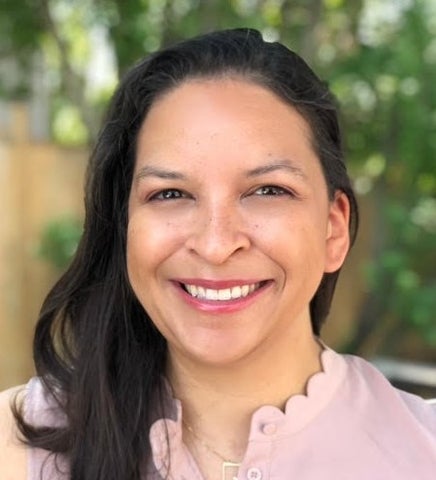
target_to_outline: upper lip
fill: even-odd
[[[252,278],[248,279],[239,279],[217,280],[194,278],[179,278],[173,280],[177,282],[186,285],[193,285],[216,290],[225,289],[234,287],[238,286],[255,284],[266,281],[265,279]]]

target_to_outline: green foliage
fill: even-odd
[[[14,60],[13,68],[17,70],[15,82],[7,82],[7,78],[4,73],[0,74],[0,96],[20,99],[28,96],[30,89],[29,78],[25,73],[31,68],[32,60],[32,55],[39,40],[43,33],[43,27],[41,19],[35,12],[36,0],[1,0],[0,5],[0,62],[12,57]],[[8,70],[9,65],[5,66]]]
[[[385,19],[380,19],[378,28],[368,26],[353,50],[332,68],[330,78],[343,108],[347,134],[346,138],[347,150],[356,181],[356,188],[372,202],[375,215],[375,223],[366,227],[372,230],[372,257],[368,271],[370,294],[362,311],[354,345],[363,346],[370,332],[389,320],[392,328],[386,330],[381,346],[386,352],[395,353],[398,342],[412,330],[419,333],[425,342],[434,345],[436,338],[436,278],[435,274],[436,258],[436,170],[434,160],[436,156],[435,126],[436,92],[434,88],[436,77],[435,31],[436,27],[436,10],[429,1],[418,0],[408,5],[384,28]]]
[[[80,220],[73,218],[66,217],[53,220],[48,223],[42,232],[40,244],[37,252],[39,257],[45,260],[58,270],[64,270],[70,262],[77,248],[82,232],[82,226]]]
[[[87,143],[89,133],[81,118],[80,111],[76,106],[66,102],[59,102],[54,111],[52,125],[52,134],[55,141],[61,145],[68,147],[80,146]]]

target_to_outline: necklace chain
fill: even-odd
[[[224,456],[202,439],[186,421],[182,419],[182,422],[185,427],[196,440],[208,451],[213,454],[217,457],[222,461],[222,480],[227,480],[227,470],[239,468],[241,464],[230,460]],[[232,478],[235,479],[234,475]]]

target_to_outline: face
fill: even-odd
[[[309,304],[325,272],[335,271],[340,267],[348,249],[348,202],[342,193],[330,201],[319,161],[311,145],[309,127],[303,118],[291,107],[265,88],[240,79],[191,80],[171,91],[155,102],[144,121],[138,139],[136,162],[130,196],[127,247],[127,269],[133,290],[152,320],[167,340],[170,355],[180,355],[205,363],[227,363],[239,360],[265,348],[275,348],[283,339],[311,334]]]

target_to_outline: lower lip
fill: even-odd
[[[237,299],[222,301],[216,301],[197,298],[192,296],[181,287],[179,283],[175,285],[183,300],[191,306],[200,311],[212,314],[223,314],[236,312],[249,306],[273,284],[269,281],[259,288],[245,297],[241,297]]]

